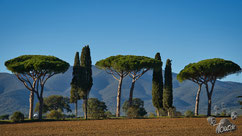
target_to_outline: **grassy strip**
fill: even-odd
[[[40,122],[44,122],[61,121],[85,121],[85,119],[81,117],[82,118],[73,118],[57,119],[44,119],[40,120],[36,119],[30,120],[31,119],[26,119],[22,122],[14,122],[11,120],[0,120],[0,124],[8,124],[25,123]],[[207,118],[207,116],[205,115],[198,115],[200,116],[187,117],[183,116],[179,116],[173,117],[164,116],[156,117],[158,116],[150,117],[146,117],[148,116],[142,117],[138,117],[133,119],[151,119],[168,118]],[[122,117],[115,117],[99,119],[93,119],[89,118],[88,120],[112,120],[127,119],[131,119],[124,116],[120,116]],[[216,116],[219,117],[231,117],[229,116]],[[238,116],[241,117],[242,117],[242,116]]]

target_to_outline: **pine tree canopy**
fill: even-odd
[[[230,74],[241,72],[241,70],[240,66],[235,63],[231,61],[218,58],[213,58],[215,59],[208,59],[200,61],[196,63],[192,63],[186,66],[185,67],[177,76],[178,80],[180,81],[197,79],[198,80],[205,80],[202,78],[207,77],[211,77],[216,79],[220,79]]]
[[[10,60],[9,60],[5,62],[5,67],[6,65],[7,69],[14,73],[26,73],[36,71],[40,71],[48,73],[55,73],[55,74],[59,73],[63,73],[69,68],[69,64],[66,62],[58,58],[53,56],[37,55],[23,55]]]
[[[126,72],[134,71],[138,71],[144,68],[150,69],[151,68],[158,67],[156,66],[161,66],[161,64],[159,61],[152,58],[147,57],[143,56],[127,55],[119,55],[115,56],[111,56],[105,59],[99,61],[95,64],[100,68],[105,69],[112,69],[118,71],[116,72],[128,71]]]

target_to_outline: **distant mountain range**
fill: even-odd
[[[4,73],[0,73],[0,115],[5,114],[11,114],[15,111],[21,111],[28,115],[29,103],[29,92],[19,80],[12,74]],[[91,92],[89,97],[95,97],[105,102],[108,107],[108,110],[114,114],[115,113],[118,82],[112,76],[108,74],[104,71],[97,68],[94,66],[92,67],[93,73],[93,84]],[[242,83],[232,82],[227,82],[217,81],[215,87],[212,99],[212,108],[216,105],[219,106],[223,103],[227,110],[235,110],[241,113],[240,107],[237,96],[242,96]],[[196,92],[197,90],[197,85],[190,81],[186,81],[182,83],[179,83],[176,78],[177,74],[173,73],[173,103],[177,110],[183,112],[187,110],[194,110]],[[48,80],[45,86],[44,96],[57,95],[70,96],[70,82],[72,78],[72,67],[70,67],[68,71],[63,74],[59,74],[54,76]],[[152,71],[148,71],[136,82],[134,92],[134,97],[144,99],[145,109],[149,112],[155,112],[155,109],[152,104]],[[122,95],[121,104],[126,100],[128,100],[131,81],[130,77],[127,76],[123,82],[122,91]],[[206,114],[207,108],[207,98],[206,93],[204,87],[201,92],[200,101],[200,106],[199,113]],[[79,107],[81,111],[81,102],[79,100]],[[211,112],[214,112],[213,108]],[[34,100],[37,102],[37,99]]]

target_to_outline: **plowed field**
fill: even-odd
[[[127,119],[105,120],[100,120],[64,121],[42,122],[25,123],[11,124],[0,124],[0,136],[30,136],[61,135],[65,136],[72,135],[82,136],[91,135],[99,135],[104,136],[108,135],[112,136],[121,135],[119,136],[134,135],[138,135],[136,136],[145,135],[143,136],[152,135],[157,136],[161,135],[168,136],[209,136],[220,135],[215,133],[216,127],[209,125],[206,118],[163,118],[159,119]],[[237,130],[233,132],[228,132],[221,135],[242,136],[242,119],[241,117],[234,121],[230,121],[237,126]],[[221,118],[217,118],[218,123]]]

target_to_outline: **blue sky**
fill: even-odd
[[[231,60],[238,64],[242,67],[242,59],[241,55],[242,47],[242,0],[20,0],[0,0],[0,72],[8,72],[3,64],[6,60],[26,54],[54,55],[68,62],[72,65],[76,51],[81,52],[83,45],[90,45],[93,64],[97,61],[113,55],[123,54],[126,55],[142,55],[150,57],[154,57],[159,51],[164,63],[168,58],[172,59],[172,64],[173,72],[178,73],[187,64],[210,58],[221,58]],[[227,77],[223,80],[230,81],[242,82],[242,74]]]

